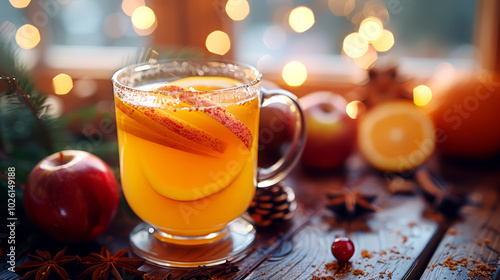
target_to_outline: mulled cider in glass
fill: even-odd
[[[136,254],[151,262],[164,266],[191,267],[214,264],[241,258],[254,241],[255,231],[251,223],[242,217],[252,200],[256,187],[266,187],[284,178],[297,161],[302,149],[305,135],[301,110],[292,94],[282,90],[266,91],[260,88],[261,74],[254,68],[247,65],[221,61],[173,60],[127,66],[115,73],[113,79],[120,162],[121,181],[125,197],[132,210],[144,221],[133,230],[130,236],[131,247]],[[297,121],[297,127],[291,147],[284,158],[265,170],[257,166],[259,118],[260,107],[265,103],[280,102],[288,104]]]

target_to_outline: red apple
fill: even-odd
[[[306,167],[325,169],[329,169],[342,166],[355,147],[356,143],[356,128],[357,122],[348,116],[346,112],[347,100],[342,96],[331,92],[323,91],[317,91],[309,94],[299,99],[300,104],[304,112],[307,131],[307,141],[301,159],[301,163]]]
[[[99,158],[87,152],[72,150],[66,150],[48,156],[38,163],[29,175],[23,193],[23,201],[26,212],[31,221],[42,230],[56,239],[65,242],[77,242],[94,240],[107,228],[117,211],[119,196],[118,184],[113,173],[107,164]]]

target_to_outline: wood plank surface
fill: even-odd
[[[497,269],[500,263],[500,198],[498,185],[492,183],[482,186],[476,186],[470,194],[471,197],[476,199],[476,204],[465,207],[462,212],[461,219],[451,224],[446,234],[442,239],[421,279],[477,279],[492,279],[494,273]],[[484,272],[487,277],[482,277],[476,272]]]
[[[337,218],[326,210],[320,212],[320,216],[312,218],[307,226],[294,235],[292,239],[286,246],[292,247],[290,254],[280,257],[272,257],[250,274],[247,279],[310,279],[314,276],[321,277],[332,276],[343,279],[359,279],[360,275],[353,275],[354,269],[359,269],[363,274],[364,279],[376,278],[382,275],[390,276],[394,279],[402,279],[412,268],[422,252],[438,230],[439,224],[422,216],[426,205],[422,199],[412,196],[395,196],[387,201],[383,212],[374,214],[367,219],[342,220]],[[328,267],[335,266],[336,261],[332,255],[330,248],[336,236],[349,236],[355,245],[356,251],[351,260],[351,271],[342,272],[337,269],[328,269]],[[366,251],[372,257],[362,257],[362,251]]]
[[[448,166],[431,166],[434,173],[445,177],[444,182],[459,190],[467,192],[468,202],[457,218],[448,218],[437,211],[424,199],[418,187],[408,194],[394,194],[387,188],[393,175],[380,173],[368,167],[357,158],[349,163],[347,170],[334,171],[327,174],[311,174],[298,167],[284,181],[294,190],[298,206],[292,221],[268,227],[257,227],[257,237],[252,249],[246,257],[236,263],[240,271],[225,279],[326,279],[393,279],[493,279],[493,275],[499,264],[500,236],[500,168],[487,169],[475,168],[455,169]],[[112,253],[122,249],[129,249],[128,236],[133,227],[141,221],[126,207],[122,208],[110,227],[95,243],[68,246],[68,253],[83,256],[91,252],[97,252],[101,246],[107,246]],[[342,217],[326,208],[328,192],[346,187],[364,192],[376,194],[375,203],[382,211],[352,218]],[[356,250],[347,269],[338,266],[329,248],[336,236],[348,236],[353,240]],[[27,253],[36,249],[56,251],[67,245],[56,242],[38,234]],[[147,264],[140,268],[158,279],[165,278],[168,274],[181,275],[187,270],[160,268],[154,265]],[[485,264],[490,270],[485,278],[468,276],[479,264]],[[12,273],[1,271],[0,279],[19,279]],[[19,257],[20,262],[28,260],[24,254]],[[468,263],[460,262],[464,257]],[[447,262],[449,258],[456,263]]]

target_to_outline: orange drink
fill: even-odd
[[[209,61],[172,60],[128,66],[116,72],[112,79],[114,91],[120,163],[121,183],[124,195],[130,207],[144,222],[136,226],[130,234],[130,244],[134,253],[153,263],[164,266],[187,267],[216,264],[241,258],[255,240],[255,230],[249,218],[244,215],[253,198],[256,187],[265,187],[275,184],[287,175],[300,157],[305,137],[302,112],[294,95],[282,90],[261,90],[261,74],[251,66],[229,62]],[[287,104],[296,119],[297,130],[293,137],[289,150],[280,161],[270,167],[260,169],[257,165],[260,108],[276,102]]]
[[[121,158],[123,191],[130,206],[141,219],[156,226],[162,231],[176,235],[198,236],[220,231],[226,227],[227,223],[242,215],[252,200],[256,185],[256,150],[258,146],[259,99],[257,95],[249,95],[238,103],[202,105],[192,103],[176,96],[171,96],[154,85],[148,85],[155,90],[150,94],[149,107],[135,102],[130,97],[117,95],[115,100],[118,132],[119,148]],[[201,77],[194,79],[183,79],[166,84],[181,84],[189,83],[189,88],[199,91],[214,90],[237,85],[235,80],[212,77]],[[169,138],[169,129],[155,121],[155,117],[188,124],[185,134],[193,134],[192,138],[176,139]],[[207,110],[219,110],[232,119],[232,125],[241,127],[236,133],[210,115]],[[195,133],[210,140],[197,141]],[[208,97],[197,97],[210,104]],[[240,138],[247,137],[241,140],[237,133],[247,133]],[[149,112],[151,116],[141,113],[141,110]]]

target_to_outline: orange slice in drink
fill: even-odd
[[[173,84],[168,84],[155,89],[157,91],[182,92],[182,94],[179,94],[179,98],[182,102],[200,109],[223,125],[231,131],[244,143],[248,150],[250,150],[253,142],[253,135],[246,125],[223,107],[211,100],[192,91],[199,91],[214,90],[238,85],[237,81],[229,78],[219,77],[188,77],[173,82]],[[182,87],[179,85],[189,86],[190,89]]]
[[[404,100],[397,100],[383,103],[375,107],[366,113],[360,120],[358,131],[358,145],[361,153],[372,166],[383,171],[394,172],[405,172],[419,166],[427,160],[433,152],[435,147],[435,132],[433,124],[430,118],[423,113],[420,108],[416,107],[412,102]]]
[[[132,119],[149,129],[152,130],[176,143],[184,143],[189,140],[189,146],[206,152],[215,151],[221,153],[223,153],[226,147],[226,143],[214,135],[191,124],[175,117],[157,108],[135,105],[123,101],[116,97],[115,98],[116,107]],[[143,136],[147,136],[145,132]]]
[[[123,131],[148,141],[158,144],[162,146],[166,146],[174,149],[183,151],[189,153],[203,156],[208,157],[216,157],[221,154],[217,152],[209,150],[204,147],[195,147],[186,145],[187,140],[183,142],[185,143],[180,143],[173,140],[167,136],[162,135],[162,131],[154,131],[148,128],[143,125],[132,119],[130,120],[117,122],[118,128]]]

